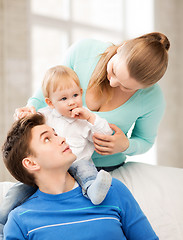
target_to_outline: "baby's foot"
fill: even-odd
[[[111,175],[107,172],[103,170],[100,170],[96,178],[93,183],[89,186],[87,190],[87,194],[89,198],[94,205],[97,205],[101,203],[105,198],[111,185],[112,179]]]

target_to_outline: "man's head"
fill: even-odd
[[[62,170],[66,172],[76,157],[65,142],[65,139],[61,137],[58,137],[54,130],[45,124],[45,120],[42,114],[34,114],[23,119],[16,121],[9,132],[6,140],[2,148],[3,155],[3,159],[6,166],[15,179],[22,182],[33,186],[37,185],[36,178],[36,174],[40,174],[41,171],[50,171],[50,170],[62,168]]]

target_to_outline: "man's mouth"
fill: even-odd
[[[68,146],[64,149],[63,153],[69,151],[67,150],[71,150],[69,146]]]

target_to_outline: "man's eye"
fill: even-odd
[[[79,95],[77,94],[72,95],[75,97],[76,97]]]
[[[64,101],[68,98],[64,97],[60,99],[62,100],[60,101]]]
[[[46,137],[44,140],[45,143],[46,141],[46,143],[50,141],[50,138]]]

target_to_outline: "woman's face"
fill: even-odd
[[[115,54],[109,61],[107,65],[107,77],[109,81],[111,87],[118,87],[124,92],[134,92],[138,90],[139,89],[145,88],[145,86],[136,81],[137,80],[131,77],[130,76],[125,60],[124,60],[117,54]]]

